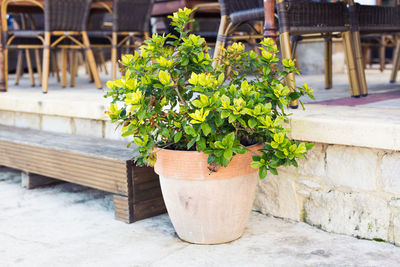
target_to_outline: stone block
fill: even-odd
[[[327,192],[321,191],[316,191],[312,192],[310,197],[305,203],[305,213],[306,211],[305,221],[310,224],[321,228],[325,231],[355,236],[368,239],[379,238],[384,240],[388,240],[390,220],[390,210],[386,201],[371,194],[361,193],[345,193],[335,190],[331,190]]]
[[[265,214],[269,214],[277,217],[286,218],[298,221],[302,220],[303,208],[302,197],[297,196],[295,183],[292,177],[294,174],[287,173],[280,171],[278,176],[276,176],[269,174],[266,179],[260,180],[258,184],[254,206],[254,209],[259,211]]]
[[[14,126],[15,120],[15,113],[10,111],[2,110],[0,110],[0,123],[1,125]]]
[[[27,128],[31,129],[40,130],[41,124],[41,118],[39,114],[32,113],[28,113],[16,112],[15,115],[15,124],[14,124],[16,127]]]
[[[302,74],[323,74],[325,69],[324,62],[324,41],[318,41],[302,42],[298,44],[296,56],[298,63],[300,69]],[[332,59],[333,63],[332,65],[333,69],[333,73],[344,73],[345,66],[344,55],[344,50],[342,42],[337,42],[333,41],[333,50]]]
[[[396,208],[400,209],[400,199],[392,199],[389,203],[390,207]]]
[[[298,63],[299,68],[302,74],[324,74],[324,41],[313,41],[311,42],[301,42],[298,44],[296,56]]]
[[[337,145],[327,147],[327,182],[334,186],[343,186],[351,188],[353,190],[367,190],[372,191],[376,190],[377,179],[376,178],[377,174],[378,156],[377,152],[371,149],[358,147],[353,147]]]
[[[321,188],[321,186],[317,183],[314,182],[310,180],[304,179],[299,179],[295,181],[299,184],[299,185],[311,190],[316,190]]]
[[[394,243],[398,246],[400,246],[400,216],[398,216],[394,218],[393,222],[394,238]]]
[[[384,155],[382,159],[381,170],[381,180],[385,191],[391,193],[396,194],[400,196],[400,153],[396,151],[396,153]]]
[[[73,128],[71,122],[71,118],[67,117],[53,116],[43,115],[42,118],[42,125],[41,130],[46,131],[61,133],[68,134],[72,134],[73,132]]]
[[[94,137],[102,138],[103,136],[103,121],[99,120],[85,119],[74,118],[73,121],[75,132],[73,132],[77,135],[87,136]]]
[[[114,124],[109,121],[105,121],[104,138],[109,139],[122,141],[126,141],[128,143],[131,139],[132,141],[132,137],[122,137],[121,134],[121,130],[120,128],[116,128],[118,124]]]
[[[298,164],[298,168],[292,166],[286,167],[281,168],[291,172],[292,172],[307,176],[323,177],[326,176],[325,155],[326,145],[320,144],[321,143],[316,143],[313,149],[308,152],[306,158],[297,160]]]

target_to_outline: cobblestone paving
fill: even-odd
[[[178,239],[167,215],[163,215],[128,225],[113,219],[112,197],[108,194],[76,185],[65,183],[49,187],[32,190],[23,189],[20,185],[20,172],[0,167],[0,266],[161,266],[380,266],[400,266],[400,248],[387,243],[358,239],[346,236],[327,233],[303,223],[297,223],[263,215],[253,212],[246,231],[242,238],[229,244],[208,246],[188,244]]]

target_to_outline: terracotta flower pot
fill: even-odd
[[[234,156],[228,167],[218,167],[216,172],[209,172],[207,161],[208,155],[193,151],[180,151],[161,149],[157,154],[157,160],[155,166],[155,172],[159,174],[162,192],[169,216],[179,237],[188,242],[200,244],[215,244],[228,242],[239,238],[243,233],[251,211],[255,195],[258,169],[251,168],[252,155],[250,151],[242,155]],[[262,146],[253,145],[248,148],[256,153]]]

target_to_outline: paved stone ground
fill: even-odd
[[[341,74],[333,74],[333,88],[326,90],[324,87],[324,75],[306,75],[297,77],[296,81],[298,85],[302,85],[304,83],[308,83],[310,87],[314,89],[316,101],[322,101],[340,98],[349,97],[350,95],[348,80],[347,74],[343,73]],[[369,94],[386,92],[396,90],[400,90],[400,80],[399,76],[396,83],[389,83],[391,71],[391,66],[387,66],[387,70],[381,72],[376,69],[366,69],[366,76]],[[377,102],[362,106],[381,108],[400,108],[400,98],[390,100]],[[304,102],[312,102],[312,101],[305,99]]]
[[[28,98],[34,101],[46,101],[50,100],[57,101],[63,100],[64,101],[75,102],[83,104],[94,103],[100,104],[108,106],[109,100],[103,98],[104,92],[95,88],[94,83],[89,83],[82,67],[80,73],[76,80],[76,86],[72,87],[62,88],[60,83],[57,83],[55,77],[50,77],[49,84],[49,94],[41,94],[41,88],[38,84],[34,87],[30,87],[29,79],[27,74],[20,80],[20,85],[16,86],[14,84],[15,75],[10,75],[10,87],[7,96],[24,99]],[[296,79],[297,84],[300,85],[307,83],[314,89],[316,101],[323,101],[333,99],[348,97],[350,96],[347,73],[335,73],[333,76],[333,88],[326,90],[324,87],[324,74],[298,76]],[[400,74],[397,83],[393,84],[389,83],[391,68],[389,64],[383,73],[376,69],[367,69],[366,74],[367,82],[370,94],[390,91],[395,90],[400,90]],[[366,105],[367,107],[388,108],[400,108],[400,98],[377,102]],[[105,88],[106,81],[110,79],[110,75],[101,74],[101,79]],[[305,102],[313,102],[308,99],[304,99]]]
[[[128,225],[114,220],[113,215],[111,196],[102,192],[71,184],[65,183],[40,189],[28,190],[21,188],[19,172],[3,168],[0,172],[0,266],[146,266],[303,266],[400,266],[400,248],[387,243],[356,239],[351,237],[327,233],[303,223],[295,223],[259,214],[253,212],[244,236],[240,239],[229,244],[208,246],[188,244],[178,239],[167,215],[158,216]]]

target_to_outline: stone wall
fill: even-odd
[[[311,40],[303,41],[299,42],[296,51],[296,57],[299,69],[302,74],[325,74],[325,54],[324,41],[321,39],[318,40]],[[345,58],[343,42],[340,40],[336,39],[333,41],[332,58],[332,73],[345,73]]]
[[[384,240],[400,246],[400,152],[378,149],[340,145],[330,145],[317,143],[306,159],[299,160],[299,168],[287,167],[279,169],[279,176],[269,175],[266,180],[259,181],[254,208],[262,213],[308,223],[329,232],[344,234],[367,239]]]
[[[121,137],[120,133],[120,129],[116,129],[117,124],[112,124],[110,120],[106,119],[99,119],[83,118],[51,115],[36,113],[20,112],[0,110],[0,124],[10,126],[40,130],[60,133],[86,136],[124,141],[130,142],[128,137]]]

